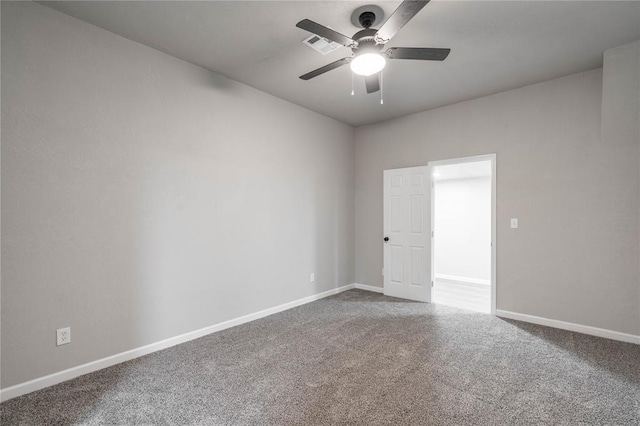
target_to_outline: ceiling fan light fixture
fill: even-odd
[[[352,71],[356,74],[364,76],[369,76],[375,74],[379,72],[384,68],[386,64],[386,60],[381,54],[377,53],[364,53],[359,55],[358,55],[351,61],[350,66]]]

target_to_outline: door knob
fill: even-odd
[[[384,237],[384,241],[387,242],[389,241],[389,237]]]

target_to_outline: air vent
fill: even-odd
[[[308,46],[324,55],[325,55],[339,48],[341,45],[337,43],[331,41],[325,38],[315,35],[311,35],[311,36],[303,40],[303,44]]]

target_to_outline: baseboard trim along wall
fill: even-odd
[[[361,286],[357,284],[349,284],[340,287],[290,302],[203,328],[154,343],[117,354],[22,383],[0,390],[0,402],[4,401],[69,380],[96,371],[186,342],[220,331],[284,311],[355,288],[366,290],[370,287],[376,291],[383,290],[376,287],[366,286]]]
[[[371,292],[382,293],[384,292],[384,289],[380,287],[363,284],[357,283],[355,283],[354,286],[355,289],[359,289],[369,291]]]
[[[561,329],[609,339],[631,343],[640,344],[640,336],[589,326],[572,323],[530,315],[501,310],[496,310],[496,315],[499,317],[521,321]]]
[[[491,281],[489,280],[469,277],[449,275],[445,274],[440,274],[436,273],[435,276],[436,279],[441,279],[465,283],[469,283],[486,285],[490,285]]]
[[[535,316],[526,314],[522,314],[498,309],[495,316],[551,327],[610,339],[631,343],[640,344],[640,336],[589,326],[572,323]],[[383,288],[359,283],[355,283],[353,288],[380,293],[383,293]],[[444,277],[450,277],[445,275]]]
[[[137,348],[32,380],[0,390],[0,402],[48,387],[105,368],[211,334],[220,331],[281,312],[352,289],[357,289],[379,293],[383,293],[383,288],[359,283],[353,283],[267,309],[233,319]],[[623,333],[604,329],[507,311],[497,310],[496,315],[500,317],[532,323],[631,343],[640,344],[640,336]]]

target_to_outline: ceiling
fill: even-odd
[[[453,50],[445,62],[409,61],[390,61],[384,71],[384,105],[380,105],[380,93],[366,94],[363,81],[356,78],[355,96],[351,96],[352,75],[348,65],[308,81],[299,80],[299,75],[351,54],[349,49],[341,48],[325,56],[300,43],[310,34],[294,26],[300,19],[308,18],[348,35],[357,31],[350,18],[353,10],[372,1],[192,1],[81,1],[41,2],[53,8],[108,30],[343,122],[356,126],[372,123],[487,95],[601,66],[604,49],[640,39],[640,2],[583,1],[469,1],[433,0],[410,22],[386,46],[425,47],[447,47]],[[376,2],[388,17],[401,2]]]

